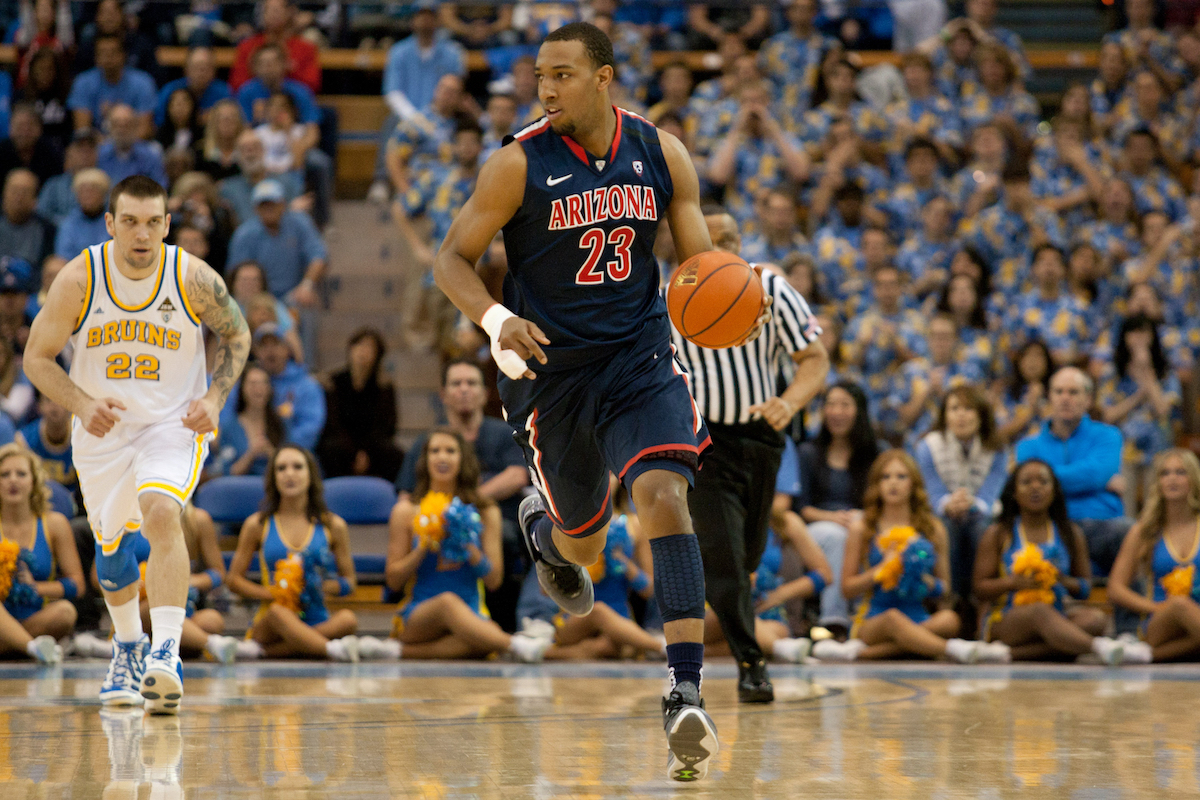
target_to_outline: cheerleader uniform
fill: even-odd
[[[1200,529],[1197,535],[1188,553],[1177,554],[1164,537],[1160,537],[1153,549],[1150,562],[1150,586],[1147,594],[1149,599],[1157,603],[1165,602],[1174,593],[1195,599],[1197,573],[1200,572]],[[1148,614],[1142,618],[1139,628],[1139,635],[1144,639],[1148,620]],[[1181,588],[1187,591],[1181,592]]]
[[[56,573],[56,567],[51,549],[46,535],[44,518],[38,518],[33,546],[27,552],[23,547],[22,551],[31,554],[32,558],[29,562],[18,562],[17,567],[18,572],[23,568],[23,563],[27,563],[33,580],[39,582],[53,580]],[[19,621],[27,619],[39,610],[38,608],[11,605],[6,600],[5,607],[13,617]],[[14,572],[13,579],[14,583],[18,580],[18,576]],[[0,539],[7,539],[0,530]]]
[[[859,638],[859,632],[863,623],[869,619],[891,609],[899,610],[917,624],[925,622],[930,616],[924,605],[924,601],[901,597],[897,589],[885,590],[875,582],[862,599],[851,630],[851,638]],[[873,568],[881,564],[887,555],[880,548],[878,542],[880,533],[871,542],[868,554],[868,567]],[[919,534],[914,538],[909,540],[906,546],[911,546],[914,542],[927,539]]]
[[[450,591],[463,600],[469,608],[482,617],[490,619],[484,600],[482,578],[477,577],[471,564],[465,561],[461,562],[448,561],[440,553],[429,551],[418,566],[416,573],[408,582],[404,589],[404,598],[400,604],[393,622],[393,636],[398,637],[412,612],[423,602]]]
[[[1056,567],[1060,575],[1070,575],[1070,555],[1063,543],[1058,528],[1052,524],[1050,540],[1040,544],[1027,542],[1022,525],[1019,521],[1014,524],[1014,528],[1010,542],[1003,552],[1000,565],[1000,577],[1012,574],[1013,563],[1017,556],[1028,544],[1038,549],[1044,559]],[[1009,592],[997,599],[991,611],[984,620],[981,633],[981,640],[985,642],[991,641],[991,630],[1014,605],[1015,592]],[[1065,613],[1065,604],[1066,590],[1061,583],[1056,583],[1052,588],[1054,598],[1052,606],[1061,613]]]
[[[303,547],[293,549],[285,543],[280,535],[275,517],[271,517],[266,526],[266,532],[259,553],[262,584],[266,586],[274,586],[274,568],[278,561],[283,560],[295,555],[302,559],[306,556],[316,556],[319,561],[321,552],[329,549],[329,543],[325,527],[319,522],[311,523],[308,536]],[[329,614],[324,601],[324,593],[320,592],[319,598],[303,609],[304,613],[304,622],[309,625],[317,625],[329,619]],[[264,603],[255,619],[256,623],[263,615],[269,603]]]

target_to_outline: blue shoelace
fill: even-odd
[[[140,641],[126,643],[114,640],[117,650],[118,657],[113,661],[111,667],[113,684],[121,684],[132,681],[135,663],[140,645]]]
[[[173,657],[172,648],[174,647],[175,641],[172,637],[163,642],[159,649],[150,654],[152,658],[162,660],[169,660]]]

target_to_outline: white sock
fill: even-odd
[[[140,614],[140,603],[137,596],[125,603],[118,606],[113,605],[106,600],[106,605],[113,623],[114,633],[114,638],[119,641],[127,643],[137,641],[143,634],[142,620]]]
[[[1093,638],[1092,648],[1093,652],[1099,657],[1101,661],[1110,666],[1117,664],[1123,659],[1125,648],[1125,644],[1107,637],[1101,636]]]
[[[182,607],[167,605],[151,608],[150,612],[152,635],[152,652],[157,652],[160,648],[169,643],[168,649],[174,657],[178,658],[183,624],[186,617],[186,610]]]
[[[243,640],[238,642],[237,647],[237,658],[240,660],[255,660],[260,659],[265,655],[265,651],[261,644],[253,640]]]
[[[978,655],[978,643],[973,641],[969,641],[956,638],[947,639],[946,650],[946,654],[953,660],[963,663],[969,663],[975,661]]]
[[[32,658],[37,658],[38,650],[38,646],[37,638],[34,638],[26,645],[25,650],[28,655]]]

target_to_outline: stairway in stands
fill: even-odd
[[[440,364],[435,352],[405,347],[402,322],[406,294],[420,288],[421,270],[413,262],[392,221],[380,208],[364,201],[336,201],[326,240],[329,253],[328,290],[328,310],[321,315],[316,372],[330,372],[345,364],[345,344],[354,331],[368,325],[379,329],[388,345],[383,373],[391,378],[397,392],[399,439],[406,448],[418,434],[435,425],[439,403]]]

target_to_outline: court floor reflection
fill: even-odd
[[[707,784],[685,786],[665,781],[665,749],[660,724],[661,665],[374,665],[274,664],[188,668],[185,710],[179,718],[153,718],[137,712],[101,710],[95,700],[104,665],[80,663],[52,671],[19,665],[0,667],[0,799],[67,798],[139,799],[144,798],[434,798],[671,797],[951,798],[1069,797],[1077,800],[1200,796],[1198,667],[1150,667],[1118,671],[1092,667],[959,667],[913,664],[774,669],[780,701],[772,706],[737,706],[731,662],[706,667],[705,693],[723,745]]]

